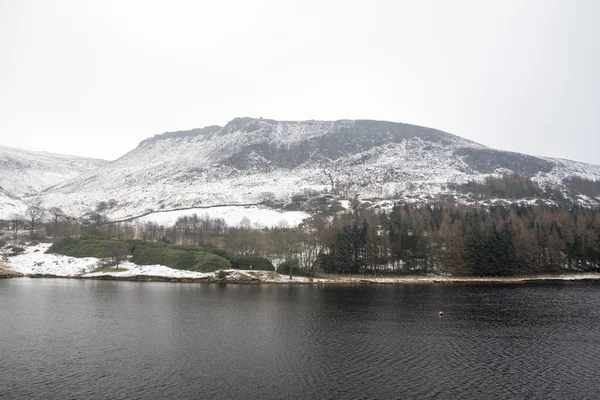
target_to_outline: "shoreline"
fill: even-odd
[[[248,271],[236,270],[237,276],[227,278],[218,278],[214,276],[208,276],[195,278],[189,277],[173,277],[153,275],[134,275],[120,276],[107,273],[93,275],[89,276],[83,275],[26,274],[0,274],[0,279],[20,278],[43,279],[67,279],[147,282],[192,283],[235,284],[319,285],[391,285],[414,284],[525,284],[550,283],[581,283],[600,282],[600,274],[512,277],[419,277],[369,278],[365,277],[327,278],[320,277],[299,279],[295,277],[291,281],[286,276],[283,280],[279,274],[278,279],[261,279],[261,276],[252,274],[258,271]]]
[[[290,280],[288,275],[281,275],[274,271],[244,270],[231,269],[207,273],[175,269],[160,265],[139,265],[126,261],[119,264],[119,271],[104,270],[96,271],[103,261],[97,258],[78,258],[46,253],[50,245],[45,243],[26,247],[24,252],[16,256],[6,257],[0,268],[0,278],[10,278],[27,277],[35,279],[42,278],[57,278],[126,281],[150,282],[241,284],[312,284],[335,285],[346,284],[361,285],[370,284],[374,285],[407,284],[518,284],[564,282],[600,282],[600,273],[575,273],[551,275],[529,275],[506,277],[482,277],[437,275],[419,276],[323,275],[311,278],[295,276]]]

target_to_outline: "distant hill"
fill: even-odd
[[[26,150],[0,146],[0,219],[24,207],[23,197],[37,194],[47,188],[104,165],[108,161]]]
[[[223,127],[213,126],[188,131],[170,132],[144,140],[133,150],[116,160],[108,163],[88,161],[89,170],[47,189],[39,196],[46,206],[60,206],[67,212],[77,216],[94,209],[99,202],[112,200],[106,212],[110,218],[124,218],[152,210],[162,210],[185,207],[263,202],[289,208],[300,198],[327,196],[338,199],[359,196],[374,202],[392,199],[407,199],[411,201],[430,201],[443,198],[453,198],[457,201],[480,201],[485,191],[473,189],[474,184],[486,184],[486,178],[516,173],[527,181],[521,185],[536,186],[534,191],[490,191],[487,198],[494,201],[509,193],[513,202],[517,196],[552,199],[548,193],[542,194],[541,190],[552,187],[555,192],[574,201],[599,204],[594,194],[577,196],[569,189],[567,181],[571,176],[593,181],[600,180],[600,166],[573,161],[495,150],[446,132],[409,124],[367,120],[314,121],[279,121],[251,118],[236,118]],[[491,183],[500,186],[513,183],[500,181]],[[47,182],[34,187],[50,186]]]
[[[0,146],[0,186],[15,195],[20,196],[35,194],[49,187],[75,177],[83,173],[104,165],[109,161],[42,152],[24,150]]]

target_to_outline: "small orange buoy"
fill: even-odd
[[[439,313],[439,316],[443,316],[444,314],[443,310],[442,312],[441,310]]]

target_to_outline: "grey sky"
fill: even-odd
[[[176,1],[0,0],[0,145],[111,159],[132,150],[140,141],[160,132],[223,124],[237,116],[263,117],[283,120],[363,118],[405,122],[438,128],[495,148],[600,163],[600,0],[404,1],[249,0],[231,1]]]

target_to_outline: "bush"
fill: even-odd
[[[54,242],[47,252],[54,254],[59,254],[79,258],[88,257],[103,258],[112,257],[116,245],[127,247],[127,253],[131,252],[132,246],[122,241],[107,239],[99,239],[95,238],[91,239],[85,238],[78,239],[70,238],[64,238]]]
[[[169,247],[176,250],[193,251],[198,251],[213,254],[224,258],[230,261],[233,256],[232,253],[226,250],[220,249],[213,247],[204,246],[186,245],[178,245],[170,244]]]
[[[275,268],[269,260],[263,257],[251,255],[234,255],[230,251],[208,246],[182,245],[170,244],[167,246],[169,249],[189,252],[199,252],[211,254],[225,259],[229,261],[231,265],[227,268],[246,270],[254,270],[275,271]],[[185,262],[190,262],[189,255]]]
[[[287,260],[278,265],[277,269],[277,273],[284,275],[289,275],[290,271],[290,268],[292,268],[292,275],[295,276],[312,277],[313,273],[306,269],[300,268],[298,264],[299,264],[297,259],[293,259],[291,260]]]
[[[275,271],[273,264],[267,259],[263,257],[257,256],[247,255],[249,256],[241,255],[235,255],[230,259],[231,265],[233,269],[248,270],[254,270]]]
[[[217,274],[216,273],[217,278],[222,279],[226,278],[227,277],[227,273],[225,271],[221,270],[219,270]]]
[[[227,269],[231,268],[230,262],[226,259],[217,255],[194,250],[183,250],[177,249],[172,245],[167,245],[163,243],[153,243],[149,244],[136,244],[131,261],[140,265],[151,265],[158,264],[167,266],[172,268],[186,270],[202,272],[213,272],[222,269]]]

